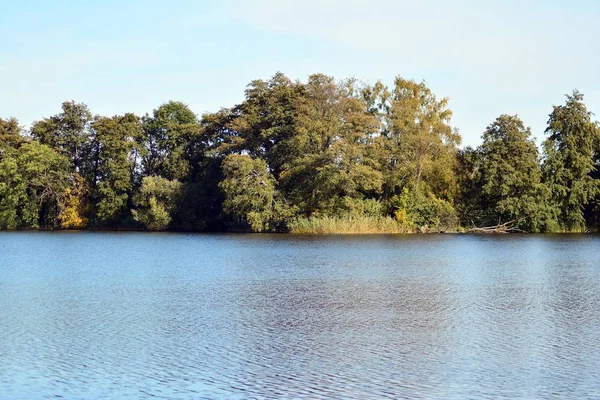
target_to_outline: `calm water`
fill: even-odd
[[[600,398],[600,236],[434,236],[298,237],[279,235],[219,235],[52,233],[0,233],[0,399],[63,398],[317,398],[420,398],[435,399],[494,398]]]

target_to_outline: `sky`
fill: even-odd
[[[198,0],[143,1],[125,0],[0,0],[0,118],[16,117],[26,128],[34,121],[59,113],[62,101],[73,100],[86,103],[94,114],[111,115],[133,112],[142,116],[168,100],[184,101],[198,115],[242,102],[246,85],[254,79],[267,79],[279,70],[291,78],[305,81],[311,73],[324,73],[340,79],[354,77],[370,85],[378,80],[391,85],[395,76],[424,81],[439,98],[448,97],[453,116],[452,123],[462,135],[464,145],[478,146],[483,130],[501,114],[517,114],[531,129],[538,142],[544,138],[544,129],[553,105],[564,103],[564,95],[577,89],[584,94],[589,110],[600,113],[600,23],[600,0],[480,0],[476,1],[390,0],[225,0],[217,2]]]

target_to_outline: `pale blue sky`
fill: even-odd
[[[600,113],[600,23],[600,1],[518,0],[479,1],[331,0],[230,0],[218,2],[182,0],[159,1],[107,0],[24,0],[16,1],[0,0],[0,117],[17,117],[24,125],[59,112],[62,100],[84,101],[94,113],[109,115],[131,111],[143,115],[167,100],[183,100],[199,115],[241,102],[245,86],[253,79],[268,78],[277,71],[302,80],[316,71],[342,78],[353,76],[370,84],[380,79],[389,84],[395,75],[426,81],[438,97],[449,97],[454,116],[453,123],[461,132],[465,144],[477,145],[484,128],[502,113],[518,114],[541,140],[551,105],[560,103],[575,87],[585,94],[589,109]]]

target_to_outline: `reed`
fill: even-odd
[[[299,218],[288,225],[290,232],[294,234],[378,234],[405,233],[408,231],[391,217],[371,216],[341,216],[326,216],[322,217]]]

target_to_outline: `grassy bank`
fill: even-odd
[[[289,224],[290,232],[294,234],[369,234],[405,233],[409,232],[391,217],[376,217],[368,216],[352,217],[349,216],[345,217],[315,217],[299,219]]]

